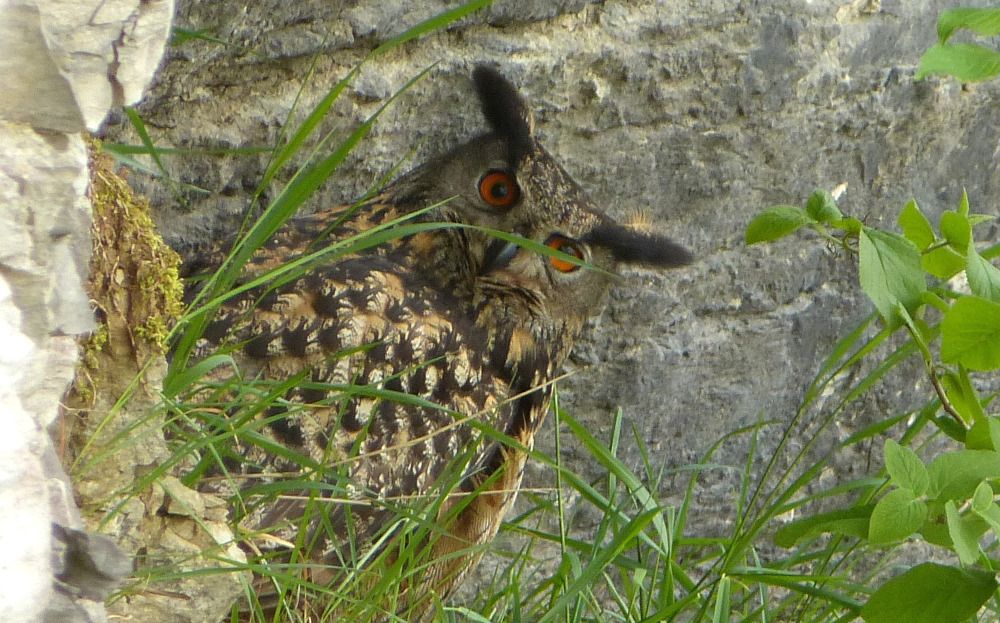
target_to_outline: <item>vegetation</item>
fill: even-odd
[[[746,229],[747,244],[766,243],[805,229],[857,259],[860,284],[878,311],[835,344],[789,422],[765,422],[735,431],[711,446],[698,463],[671,474],[645,452],[642,473],[634,473],[617,454],[630,435],[642,450],[644,441],[626,428],[619,412],[609,438],[598,439],[553,400],[555,416],[606,472],[598,482],[586,481],[563,465],[559,426],[554,457],[535,451],[532,457],[557,474],[553,491],[525,493],[528,508],[506,522],[505,531],[521,536],[519,551],[501,552],[493,581],[464,606],[440,604],[437,621],[812,621],[963,621],[1000,616],[996,576],[1000,510],[994,498],[1000,475],[1000,419],[987,413],[997,393],[982,392],[982,376],[1000,370],[1000,271],[992,263],[1000,248],[975,242],[976,227],[989,218],[972,212],[966,196],[933,227],[915,201],[905,205],[898,218],[901,234],[871,227],[843,213],[830,193],[817,190],[803,206],[774,206],[759,214]],[[377,113],[337,145],[330,134],[313,138],[322,118],[355,75],[354,71],[332,89],[272,154],[256,197],[293,161],[306,160],[256,220],[251,221],[227,260],[173,330],[174,357],[164,382],[161,407],[174,443],[171,457],[135,486],[134,496],[158,476],[182,470],[189,487],[205,486],[213,469],[223,468],[236,440],[282,454],[303,467],[302,480],[233,491],[234,521],[290,490],[311,492],[304,521],[323,516],[318,493],[328,494],[342,465],[318,466],[284,448],[271,446],[259,432],[269,407],[280,404],[287,387],[303,380],[244,380],[226,351],[189,365],[188,354],[218,304],[237,293],[233,285],[248,257],[326,180],[377,120]],[[372,604],[391,603],[410,577],[420,578],[424,555],[414,547],[435,530],[437,507],[459,479],[462,459],[441,485],[441,495],[420,505],[399,504],[401,527],[410,534],[392,553],[369,556],[359,547],[334,585],[315,584],[303,576],[296,560],[271,564],[266,553],[246,564],[224,559],[217,550],[202,553],[220,560],[219,573],[252,571],[279,586],[279,620],[330,620],[334,608],[361,622],[378,616]],[[818,443],[851,405],[910,357],[921,357],[930,389],[921,407],[888,414],[821,454]],[[701,474],[719,468],[712,460],[720,447],[738,437],[750,442],[728,535],[701,535],[688,521]],[[919,74],[948,72],[966,81],[997,74],[968,50],[945,42],[960,27],[988,37],[1000,33],[996,10],[944,12],[939,44],[924,56]],[[820,475],[837,453],[883,439],[884,470],[819,491]],[[415,231],[417,224],[400,223],[343,241],[261,278],[275,284],[303,272],[312,261],[327,260]],[[473,1],[410,30],[373,51],[372,58],[489,4]],[[143,145],[105,147],[123,159],[146,154],[163,175],[162,156],[137,113],[130,114]],[[590,504],[601,518],[593,534],[574,534],[567,516],[568,495]],[[181,567],[148,564],[124,593],[144,591],[185,574]],[[685,495],[677,507],[661,503],[664,480],[686,473]],[[915,540],[937,549],[933,561],[894,567]],[[762,473],[752,466],[759,437],[777,436],[779,441]],[[386,399],[406,399],[367,387],[339,386],[341,401],[364,393]],[[300,597],[320,592],[327,597],[320,610],[301,612]],[[256,620],[265,620],[248,583],[246,601]],[[538,562],[555,558],[555,564],[538,574]],[[497,431],[482,430],[484,440],[498,437]]]
[[[885,480],[850,483],[853,500],[839,508],[795,521],[777,531],[776,542],[789,548],[824,535],[856,538],[872,547],[889,548],[912,536],[956,552],[962,568],[926,562],[881,585],[859,611],[869,623],[896,621],[961,621],[976,613],[997,589],[990,547],[981,547],[983,536],[999,528],[1000,508],[995,503],[991,482],[1000,476],[1000,419],[986,415],[985,408],[997,394],[980,397],[973,373],[1000,370],[1000,271],[988,261],[1000,254],[1000,244],[978,251],[973,236],[973,226],[995,217],[971,214],[965,194],[957,210],[943,212],[937,233],[913,200],[904,207],[898,220],[903,235],[865,226],[855,218],[845,217],[827,192],[815,191],[804,208],[777,205],[759,214],[747,228],[746,239],[750,244],[777,239],[804,227],[857,256],[860,285],[876,307],[884,328],[848,358],[851,366],[875,355],[875,347],[899,330],[905,330],[907,339],[877,368],[881,375],[913,354],[922,356],[933,393],[919,410],[879,422],[870,434],[885,434],[902,424],[901,443],[889,438],[884,442]],[[927,443],[925,429],[929,424],[961,444],[962,449],[943,451],[925,464],[914,448]],[[951,289],[947,280],[963,275],[972,293],[964,294]],[[928,287],[928,278],[938,282]]]
[[[859,613],[869,623],[900,621],[955,622],[973,619],[988,600],[991,619],[997,617],[997,538],[1000,534],[1000,511],[994,490],[1000,477],[1000,418],[986,414],[997,393],[980,396],[976,374],[1000,371],[1000,271],[990,260],[1000,255],[1000,243],[980,249],[974,235],[976,225],[995,220],[996,216],[972,213],[965,192],[956,210],[942,212],[936,232],[914,200],[906,204],[897,218],[902,234],[868,227],[856,218],[843,216],[831,194],[816,190],[804,206],[774,206],[758,215],[746,229],[747,244],[772,241],[805,227],[857,257],[860,285],[876,308],[884,327],[877,337],[878,342],[900,329],[907,335],[895,354],[920,354],[933,391],[924,406],[907,417],[898,442],[887,436],[882,447],[886,478],[881,482],[857,486],[848,505],[796,521],[778,531],[775,542],[788,548],[824,535],[856,538],[865,546],[894,550],[906,539],[918,539],[953,553],[958,565],[939,564],[949,556],[939,555],[888,580],[869,596]],[[967,81],[983,80],[1000,74],[1000,53],[978,45],[947,43],[958,29],[969,29],[984,37],[1000,34],[1000,9],[952,9],[941,14],[938,30],[940,42],[923,55],[917,78],[936,72]],[[955,441],[955,447],[941,451],[927,443],[927,426]],[[857,360],[872,356],[871,341],[855,353]],[[887,417],[883,433],[905,422]],[[925,461],[917,451],[928,446],[937,450]],[[881,363],[879,368],[897,366],[901,357]]]
[[[931,74],[937,74],[953,76],[964,82],[975,82],[992,78],[1000,74],[1000,52],[978,44],[948,42],[955,33],[965,30],[971,31],[982,37],[991,37],[1000,34],[1000,9],[994,8],[981,9],[977,8],[954,8],[942,12],[938,22],[938,43],[925,52],[921,59],[916,78],[920,79]]]

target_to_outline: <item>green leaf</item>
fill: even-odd
[[[972,498],[972,508],[974,512],[980,513],[989,509],[989,507],[993,506],[994,492],[988,482],[981,482],[977,487]]]
[[[961,44],[937,44],[928,49],[921,58],[915,79],[921,79],[930,74],[940,74],[953,76],[963,82],[973,82],[985,80],[1000,74],[1000,53],[980,45],[960,43]]]
[[[915,200],[911,199],[904,207],[898,218],[898,222],[903,232],[904,236],[912,242],[921,252],[935,242],[935,235],[930,223],[920,210]]]
[[[942,501],[970,498],[980,482],[989,479],[1000,478],[1000,452],[984,450],[960,450],[939,455],[928,466],[931,481],[930,496]]]
[[[953,8],[941,12],[938,22],[937,30],[940,43],[946,43],[955,30],[962,29],[968,29],[981,36],[988,37],[1000,34],[1000,9],[994,8]]]
[[[924,524],[920,530],[920,534],[924,541],[930,544],[944,548],[951,549],[953,544],[949,534],[943,504],[938,505],[932,502],[928,503],[929,512],[928,517]]]
[[[932,275],[941,279],[948,279],[965,269],[966,265],[965,257],[956,253],[950,246],[942,246],[926,253],[921,258],[921,265],[924,270]]]
[[[873,503],[868,505],[823,513],[791,522],[777,531],[774,538],[776,544],[782,547],[790,548],[800,541],[817,536],[823,533],[834,533],[863,538],[867,538],[869,533],[869,521],[874,507]]]
[[[975,421],[965,436],[965,445],[967,449],[996,450],[1000,450],[1000,420],[995,417],[984,417]]]
[[[979,225],[987,222],[991,222],[997,219],[997,216],[986,214],[975,213],[971,214],[968,214],[969,221],[973,228]]]
[[[962,216],[968,218],[970,211],[970,207],[966,190],[963,187],[963,192],[960,200],[957,212]]]
[[[460,620],[465,620],[474,623],[490,623],[490,620],[478,613],[466,607],[445,606],[441,610],[448,612],[454,612],[460,615]]]
[[[972,296],[964,296],[956,300],[941,322],[942,335],[941,358],[946,363],[956,362],[972,370],[985,371],[1000,368],[1000,304]]]
[[[155,163],[157,171],[165,178],[169,179],[169,175],[160,157],[160,152],[155,146],[142,118],[136,110],[132,107],[125,107],[123,110],[137,133],[144,147]]]
[[[1000,534],[1000,507],[996,504],[992,504],[980,511],[975,511],[976,515],[995,533]]]
[[[954,550],[958,554],[960,562],[964,565],[973,565],[978,561],[980,554],[979,539],[985,530],[979,529],[984,526],[982,521],[970,521],[959,513],[954,501],[948,501],[945,506],[948,529],[953,545]]]
[[[927,290],[924,274],[920,267],[920,256],[914,244],[902,236],[865,227],[859,238],[859,269],[861,286],[887,324],[894,328],[903,323],[896,310],[896,305],[900,304],[912,315],[921,302],[922,293]]]
[[[915,496],[922,496],[927,492],[930,482],[929,475],[925,466],[918,456],[912,449],[902,446],[892,439],[887,439],[884,445],[884,453],[886,469],[895,485],[912,491]]]
[[[922,295],[922,300],[925,305],[929,305],[937,309],[943,313],[950,309],[950,303],[946,302],[940,295],[932,291],[927,291]],[[936,325],[927,325],[925,321],[918,317],[915,321],[923,323],[927,330],[924,336],[925,340],[929,342],[940,334],[940,328]],[[929,335],[933,332],[933,336]]]
[[[814,220],[821,223],[830,223],[844,217],[837,205],[835,200],[830,193],[824,190],[815,190],[809,198],[806,205],[806,213]]]
[[[912,491],[905,488],[898,488],[889,492],[877,503],[871,515],[868,538],[872,544],[887,544],[903,539],[913,534],[922,526],[927,515],[927,507],[925,503],[916,499]]]
[[[184,28],[174,25],[171,29],[171,35],[170,46],[179,46],[190,40],[199,40],[228,46],[232,45],[229,42],[211,35],[209,30],[205,29],[196,30]]]
[[[716,601],[711,623],[729,623],[731,614],[731,578],[727,575],[723,575],[720,579],[716,593]]]
[[[862,222],[856,218],[852,217],[844,217],[831,222],[831,226],[838,228],[849,234],[856,235],[860,234],[863,227]]]
[[[964,255],[971,240],[971,225],[967,216],[954,211],[945,211],[941,216],[939,227],[942,235],[954,249],[958,253]]]
[[[959,569],[932,563],[923,563],[884,583],[869,599],[860,614],[867,623],[957,623],[973,616],[992,595],[997,585],[993,574]]]
[[[977,488],[974,494],[972,502],[972,511],[987,524],[995,532],[1000,534],[1000,506],[994,503],[994,492],[988,483],[982,482]]]
[[[985,413],[978,395],[969,378],[966,370],[961,367],[958,373],[948,371],[940,377],[947,396],[952,406],[962,418],[967,426],[986,419]]]
[[[983,258],[976,250],[974,244],[969,244],[968,248],[966,270],[970,288],[975,295],[993,302],[1000,303],[1000,270],[990,262]]]
[[[272,180],[285,163],[298,154],[303,153],[303,145],[309,137],[320,125],[337,99],[358,72],[360,68],[355,68],[342,79],[332,86],[320,101],[297,127],[291,136],[276,152],[264,173],[258,186],[260,190],[267,188]]]
[[[194,365],[177,374],[168,376],[164,383],[163,394],[171,399],[181,391],[189,387],[216,368],[223,366],[229,366],[236,370],[237,365],[230,355],[215,354],[199,361]]]
[[[814,222],[803,209],[794,206],[782,205],[778,205],[768,208],[754,217],[748,226],[745,235],[746,244],[750,245],[760,242],[772,241],[789,235],[801,227]]]
[[[550,610],[538,620],[538,623],[549,623],[559,619],[565,608],[585,594],[598,578],[605,573],[605,568],[627,548],[633,546],[638,536],[655,517],[661,515],[660,509],[653,508],[637,515],[627,524],[621,527],[621,531],[607,544],[602,546],[590,560],[582,572],[577,575],[572,583],[566,587],[561,595],[551,606]]]
[[[407,30],[384,42],[372,51],[371,56],[376,57],[386,53],[416,38],[438,31],[472,13],[490,5],[494,0],[470,0],[470,1],[431,17],[413,26]]]
[[[965,446],[969,431],[964,425],[959,423],[953,417],[942,415],[934,415],[931,418],[936,426],[947,436]]]

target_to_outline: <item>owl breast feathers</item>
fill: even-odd
[[[236,435],[227,460],[217,467],[240,503],[243,525],[261,538],[255,547],[265,550],[275,542],[297,542],[303,550],[295,558],[312,582],[324,586],[365,563],[376,550],[392,550],[393,539],[405,531],[395,519],[412,504],[438,499],[434,512],[440,530],[422,537],[427,558],[419,581],[405,581],[395,604],[372,604],[370,612],[395,613],[410,621],[428,615],[433,595],[446,595],[477,560],[483,543],[492,540],[516,496],[528,450],[548,407],[551,386],[587,318],[599,312],[617,266],[623,262],[657,268],[687,264],[689,253],[665,237],[623,226],[601,212],[535,139],[531,112],[513,86],[494,70],[480,65],[472,77],[490,131],[411,171],[359,206],[338,207],[291,220],[254,254],[243,271],[242,284],[264,278],[264,282],[223,302],[193,351],[198,359],[223,349],[231,353],[243,377],[265,379],[277,394],[255,417],[252,435]],[[314,265],[294,278],[266,279],[272,269],[372,228],[400,221],[445,224]],[[190,260],[188,274],[219,264],[229,247],[223,244]],[[455,491],[439,491],[444,481],[457,484]],[[284,549],[271,563],[292,560]],[[205,487],[220,489],[219,480],[206,479]],[[214,374],[219,380],[232,372],[218,368]],[[251,492],[263,489],[270,494],[255,498]]]

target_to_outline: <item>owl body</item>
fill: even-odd
[[[531,112],[512,85],[493,70],[479,66],[472,77],[491,131],[412,171],[359,206],[333,208],[289,221],[248,263],[242,280],[254,279],[291,260],[400,219],[446,224],[312,265],[299,277],[253,288],[225,302],[195,348],[195,357],[204,357],[226,344],[245,375],[278,382],[282,393],[255,422],[266,442],[239,440],[228,473],[252,483],[289,481],[292,489],[247,510],[244,525],[282,541],[309,544],[303,558],[312,581],[326,585],[378,548],[389,548],[401,525],[393,520],[412,505],[441,500],[433,509],[439,528],[425,538],[426,559],[420,582],[405,581],[396,603],[377,607],[412,621],[427,615],[433,596],[446,596],[481,555],[474,547],[491,541],[516,496],[528,453],[547,409],[552,384],[587,318],[598,312],[616,266],[624,262],[664,268],[688,262],[688,253],[669,239],[620,225],[593,206],[576,183],[534,139]],[[222,247],[193,260],[189,270],[221,261]],[[307,494],[294,490],[305,479],[325,485]],[[309,515],[308,505],[320,504],[321,512]],[[293,452],[274,452],[275,443]]]

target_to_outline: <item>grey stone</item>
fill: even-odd
[[[968,189],[974,210],[996,211],[987,203],[1000,192],[1000,170],[995,166],[999,118],[997,83],[964,88],[949,79],[912,80],[919,55],[936,40],[935,19],[950,1],[839,1],[749,3],[733,0],[682,3],[609,1],[601,3],[501,2],[461,23],[367,63],[356,86],[348,87],[322,128],[343,135],[377,109],[381,98],[433,63],[435,68],[380,117],[373,131],[310,203],[309,208],[351,200],[408,155],[408,166],[483,129],[467,77],[474,62],[493,62],[521,88],[535,110],[542,141],[601,206],[617,216],[644,210],[655,224],[695,251],[695,265],[667,274],[630,273],[612,293],[607,310],[574,355],[575,373],[560,386],[564,407],[603,438],[619,405],[655,460],[670,469],[696,462],[711,444],[732,430],[762,420],[789,421],[820,362],[838,338],[871,312],[850,259],[807,237],[746,249],[742,231],[755,213],[774,203],[802,203],[813,189],[847,185],[840,208],[872,225],[891,228],[899,209],[913,196],[934,221]],[[179,24],[192,29],[207,28],[234,46],[195,41],[173,50],[151,94],[139,109],[159,145],[169,147],[272,145],[378,44],[431,13],[394,2],[357,1],[344,3],[245,4],[179,2]],[[267,156],[197,155],[166,159],[171,178],[210,191],[204,194],[137,174],[133,180],[153,201],[164,236],[180,248],[232,232],[266,166]],[[900,412],[925,393],[917,361],[865,398],[838,426],[848,432],[890,412]],[[712,473],[698,490],[690,524],[705,535],[717,532],[731,522],[733,476]],[[742,466],[748,446],[744,437],[723,445],[714,461]],[[564,447],[569,467],[591,478],[598,472],[579,448]],[[108,139],[137,144],[135,132],[123,124],[108,129]],[[642,468],[636,445],[628,440],[621,450],[626,464]],[[684,476],[666,482],[665,500],[679,500]],[[550,470],[531,467],[532,485],[551,486]],[[834,466],[846,477],[861,463],[849,456]],[[778,438],[764,433],[757,451],[768,457]],[[305,80],[299,107],[289,118],[292,100]],[[538,444],[551,451],[549,427]]]
[[[53,552],[54,566],[58,580],[70,588],[73,592],[93,601],[103,601],[133,569],[132,560],[107,536],[90,533],[53,523],[52,530],[55,546]]]
[[[0,118],[58,132],[78,132],[84,129],[96,130],[112,105],[128,104],[137,100],[162,55],[173,9],[173,0],[116,0],[97,4],[50,2],[42,0],[35,2],[12,2],[0,6],[0,39],[4,45],[0,60],[0,73],[5,76],[5,89],[0,95]]]
[[[78,354],[77,336],[94,329],[93,312],[83,287],[90,255],[90,205],[87,199],[87,155],[82,130],[96,130],[112,104],[134,103],[149,79],[165,44],[173,5],[171,1],[109,0],[97,4],[39,0],[0,3],[0,75],[4,75],[4,88],[0,90],[0,405],[5,425],[0,447],[0,540],[5,556],[0,577],[5,593],[0,603],[0,621],[106,623],[103,600],[131,568],[130,561],[109,538],[84,533],[72,489],[47,431],[59,415],[60,402],[73,376]]]

